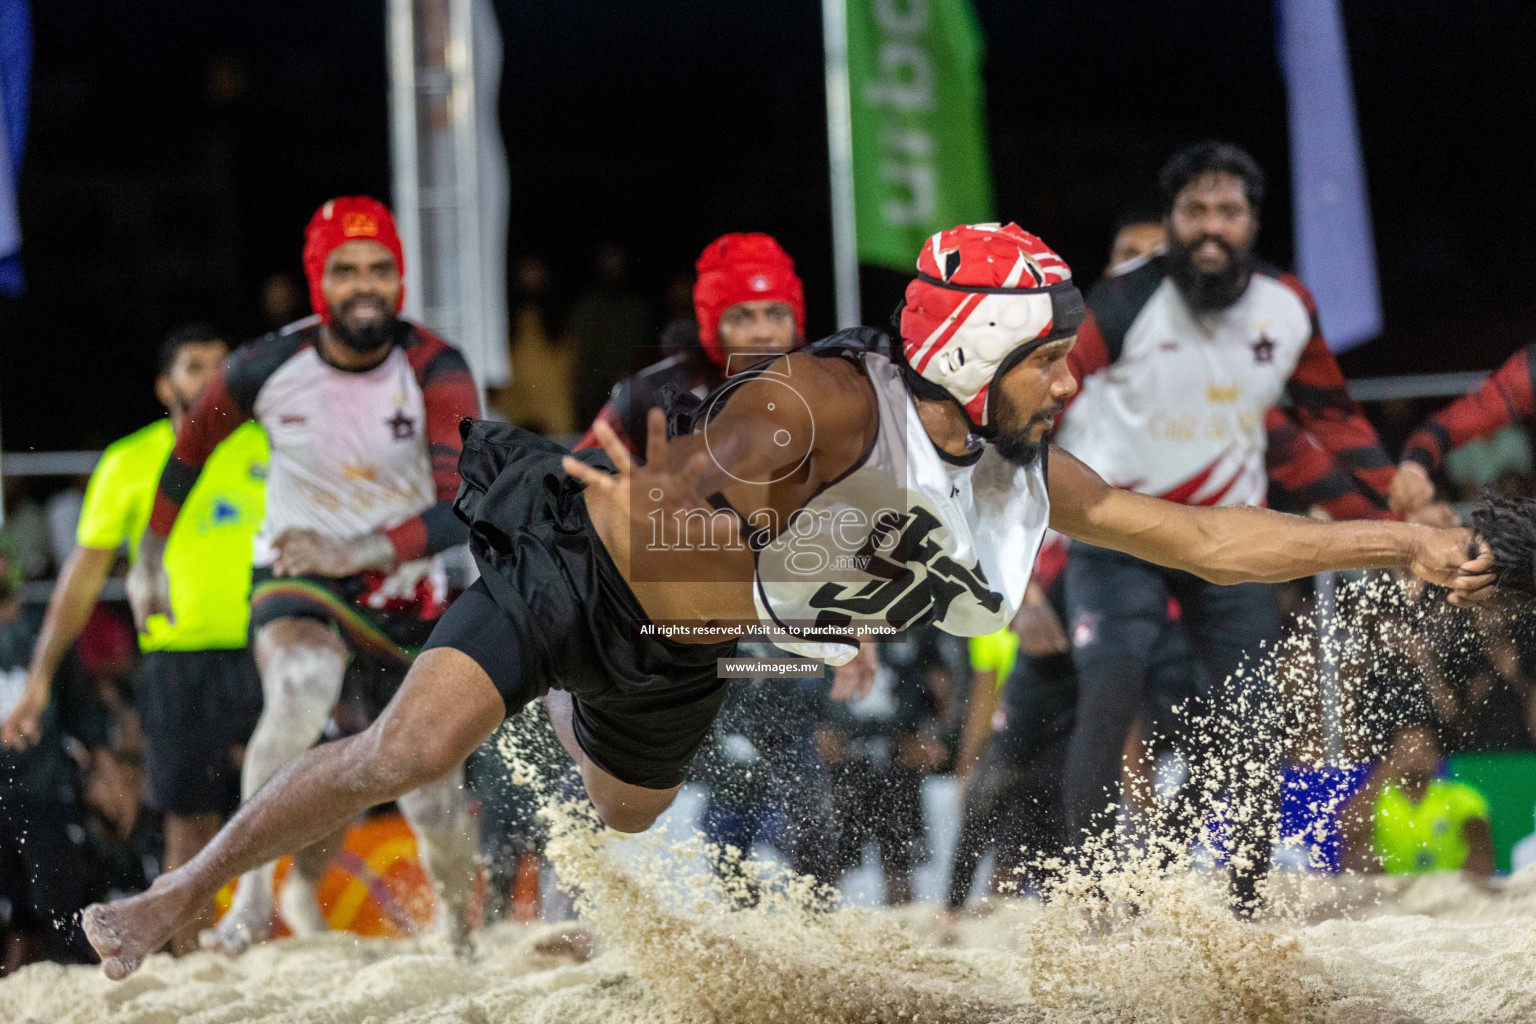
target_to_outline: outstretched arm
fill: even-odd
[[[1441,467],[1447,454],[1473,440],[1490,435],[1511,422],[1529,422],[1536,418],[1536,343],[1531,343],[1502,364],[1476,392],[1462,397],[1432,416],[1409,437],[1404,447],[1403,459],[1391,491],[1392,508],[1410,512],[1433,501],[1434,489],[1430,474]]]
[[[1118,550],[1160,565],[1183,570],[1214,583],[1277,582],[1325,571],[1355,568],[1408,568],[1427,581],[1452,588],[1451,602],[1463,605],[1490,596],[1493,582],[1491,554],[1476,544],[1470,531],[1383,521],[1325,523],[1248,506],[1210,508],[1185,506],[1108,486],[1095,472],[1063,450],[1050,449],[1051,527],[1080,541]]]

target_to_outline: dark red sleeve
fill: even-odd
[[[160,479],[149,522],[149,529],[162,538],[168,537],[182,506],[197,480],[207,460],[218,445],[251,416],[251,409],[238,401],[231,389],[229,378],[232,357],[226,361],[186,415],[171,455]]]
[[[1077,341],[1068,357],[1068,363],[1080,390],[1087,377],[1107,367],[1110,362],[1105,341],[1091,309],[1078,332]]]
[[[1349,396],[1343,375],[1321,332],[1315,303],[1309,291],[1291,274],[1280,274],[1278,280],[1296,293],[1303,303],[1310,318],[1311,334],[1287,386],[1298,425],[1336,460],[1338,467],[1353,479],[1357,488],[1375,505],[1385,508],[1385,496],[1395,474],[1395,466],[1360,406]]]
[[[395,550],[397,563],[429,556],[467,540],[467,529],[451,509],[460,484],[458,463],[462,448],[459,425],[464,418],[478,418],[481,414],[479,390],[461,353],[434,336],[407,351],[423,392],[427,448],[436,496],[435,503],[419,515],[385,532]]]
[[[1513,422],[1530,422],[1536,418],[1536,343],[1531,343],[1503,363],[1487,380],[1480,389],[1455,401],[1431,417],[1409,437],[1405,445],[1404,457],[1416,461],[1432,472],[1441,466],[1447,453],[1471,441],[1491,434]]]
[[[1401,519],[1400,515],[1387,511],[1375,498],[1362,490],[1356,480],[1333,454],[1305,432],[1294,418],[1280,409],[1271,409],[1266,418],[1267,443],[1266,460],[1270,480],[1278,492],[1275,504],[1289,511],[1304,513],[1315,506],[1321,506],[1334,520],[1357,519]]]
[[[1031,575],[1031,582],[1037,584],[1043,588],[1049,588],[1065,568],[1069,552],[1070,540],[1064,536],[1056,534],[1048,534],[1037,556]]]
[[[620,440],[632,454],[639,454],[635,443],[629,436],[620,414],[613,401],[609,401],[601,408],[592,425],[582,437],[576,446],[576,450],[602,447],[595,434],[595,427],[598,422],[606,423],[613,430]]]

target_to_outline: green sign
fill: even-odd
[[[858,256],[860,262],[910,272],[925,238],[952,225],[994,220],[983,108],[981,32],[968,0],[847,0],[848,59]]]
[[[1450,757],[1451,778],[1476,787],[1489,802],[1497,871],[1510,872],[1512,849],[1519,841],[1533,832],[1533,814],[1536,810],[1536,754],[1525,752],[1503,753],[1465,753]]]

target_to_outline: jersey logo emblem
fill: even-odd
[[[379,228],[375,219],[366,213],[358,212],[352,212],[343,217],[343,235],[348,238],[355,238],[359,237],[376,238],[379,233]]]
[[[980,564],[965,565],[948,556],[930,536],[944,524],[925,508],[917,507],[903,515],[892,511],[881,515],[875,527],[856,554],[870,559],[863,570],[871,579],[854,584],[825,583],[809,599],[809,606],[818,609],[817,627],[842,624],[857,616],[867,619],[882,618],[900,630],[914,624],[944,621],[954,600],[966,594],[985,611],[996,614],[1002,607],[1002,595],[992,592]],[[888,554],[878,550],[891,535],[896,539]]]
[[[239,507],[225,498],[215,498],[212,509],[212,520],[215,525],[224,525],[237,522],[241,519]]]
[[[384,422],[391,428],[393,438],[397,440],[406,440],[416,437],[416,420],[412,417],[406,416],[403,410],[397,410],[394,416]]]
[[[1208,384],[1206,391],[1208,401],[1214,404],[1236,403],[1240,395],[1240,385],[1234,384],[1225,386],[1212,384]]]
[[[1259,339],[1251,346],[1254,356],[1254,364],[1272,364],[1274,359],[1275,343],[1265,335],[1261,334]]]

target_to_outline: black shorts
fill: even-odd
[[[231,812],[240,798],[240,770],[233,749],[247,743],[262,710],[262,693],[254,665],[247,649],[195,651],[155,651],[144,654],[140,703],[151,805],[164,812],[180,815]]]
[[[596,765],[625,783],[660,790],[680,785],[726,696],[728,683],[717,677],[717,658],[733,656],[737,643],[685,644],[662,639],[631,640],[631,624],[647,622],[644,611],[608,555],[587,514],[581,486],[559,466],[564,450],[536,434],[503,424],[466,420],[460,469],[463,482],[454,510],[470,525],[470,544],[482,577],[450,607],[425,647],[453,647],[474,659],[492,678],[511,716],[553,687],[573,694],[575,740]],[[612,468],[600,450],[577,453],[584,461]]]

